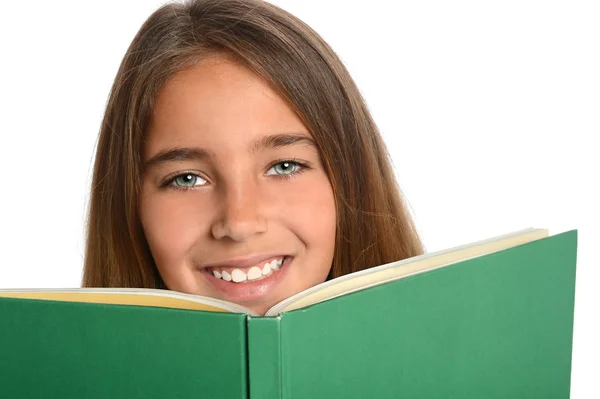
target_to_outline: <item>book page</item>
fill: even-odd
[[[265,316],[274,316],[287,311],[291,311],[347,294],[401,278],[424,272],[465,260],[495,252],[539,239],[548,237],[548,229],[535,229],[531,228],[462,246],[410,258],[349,274],[320,284],[297,294],[281,302],[273,307],[267,312]]]
[[[229,312],[255,314],[251,310],[239,305],[229,302],[212,298],[166,290],[154,289],[132,288],[75,288],[71,289],[18,289],[0,290],[0,297],[5,297],[46,300],[125,305],[160,307],[177,309],[196,310],[215,312]]]

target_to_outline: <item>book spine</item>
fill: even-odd
[[[281,351],[281,321],[280,317],[256,317],[248,316],[247,322],[248,340],[249,399],[253,399],[266,398],[271,399],[282,398]]]

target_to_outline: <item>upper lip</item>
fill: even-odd
[[[270,254],[260,254],[248,256],[232,258],[227,260],[212,263],[208,263],[204,264],[204,268],[228,267],[243,268],[247,268],[261,263],[267,260],[275,258],[282,258],[287,255],[283,254],[274,253]]]

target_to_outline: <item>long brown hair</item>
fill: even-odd
[[[165,5],[153,13],[142,26],[125,54],[112,88],[98,139],[90,201],[83,283],[86,287],[131,287],[166,288],[156,268],[143,233],[138,213],[138,204],[141,182],[141,152],[156,93],[165,82],[176,73],[208,55],[222,53],[233,57],[268,82],[294,109],[314,137],[333,188],[336,203],[337,225],[335,252],[330,278],[423,253],[423,247],[394,176],[388,152],[360,93],[348,72],[334,52],[309,26],[287,12],[261,0],[194,0]]]

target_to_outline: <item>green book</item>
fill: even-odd
[[[280,303],[263,316],[224,301],[168,291],[143,289],[0,290],[0,398],[286,398],[569,398],[570,386],[577,241],[577,230],[550,236],[545,229],[526,230],[365,270],[325,282]]]

